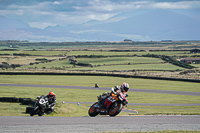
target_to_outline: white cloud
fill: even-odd
[[[126,2],[119,2],[119,3],[102,0],[103,1],[93,1],[87,2],[90,4],[86,7],[76,7],[77,10],[81,10],[82,11],[87,10],[99,12],[121,12],[133,10],[140,9],[187,9],[196,8],[200,8],[200,1],[190,1],[172,2],[162,2],[144,1]]]
[[[70,33],[79,34],[91,32],[93,33],[96,32],[107,32],[103,30],[90,29],[92,30],[87,30],[77,31],[73,31],[75,30],[70,31]]]
[[[53,4],[56,5],[61,5],[62,3],[58,1],[54,1]]]
[[[200,6],[200,1],[184,1],[182,2],[165,2],[153,3],[149,6],[152,6],[149,8],[154,8],[158,9],[162,8],[160,9],[188,9],[195,8],[199,6]]]
[[[192,1],[168,2],[158,2],[143,0],[145,1],[133,1],[125,0],[118,2],[110,0],[89,0],[85,1],[79,0],[56,0],[54,1],[49,1],[39,2],[35,4],[31,5],[17,5],[13,3],[4,9],[0,10],[0,14],[8,17],[21,19],[26,22],[35,27],[42,28],[49,26],[58,25],[78,24],[85,23],[93,19],[103,21],[101,20],[106,20],[119,13],[131,11],[141,9],[185,9],[200,8],[200,1]]]
[[[58,24],[46,22],[30,22],[28,23],[31,27],[35,27],[43,29],[49,26],[55,26]]]

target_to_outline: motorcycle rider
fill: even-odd
[[[124,82],[124,84],[123,82],[120,88],[118,85],[114,87],[111,88],[111,96],[112,94],[116,95],[118,93],[122,92],[122,93],[126,98],[128,96],[126,92],[128,92],[129,88],[129,84]]]
[[[102,93],[99,97],[99,102],[100,100],[99,104],[101,105],[102,102],[103,104],[106,108],[106,113],[108,113],[109,107],[108,101],[109,103],[108,99],[105,98],[109,98],[107,97],[112,96],[116,95],[121,92],[122,92],[122,93],[126,98],[128,96],[126,92],[128,92],[129,88],[129,84],[124,82],[124,84],[123,82],[120,88],[118,85],[117,85],[111,88],[111,93],[107,92]]]
[[[56,94],[52,91],[51,91],[44,97],[48,99],[49,106],[48,104],[47,109],[48,110],[51,112],[55,111],[54,110],[54,106],[56,101]]]

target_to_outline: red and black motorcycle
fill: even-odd
[[[98,114],[103,115],[108,115],[112,117],[116,116],[117,115],[122,111],[123,107],[124,106],[128,104],[127,96],[125,96],[121,93],[117,93],[119,94],[112,94],[108,96],[104,99],[105,98],[101,98],[101,95],[96,98],[98,98],[98,102],[95,102],[90,108],[88,112],[89,116],[94,117],[98,115]]]

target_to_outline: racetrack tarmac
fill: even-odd
[[[106,116],[88,117],[90,116],[84,117],[41,117],[33,116],[35,117],[23,116],[0,116],[0,132],[4,133],[9,132],[21,132],[19,133],[28,132],[34,133],[47,132],[66,133],[73,132],[71,133],[84,132],[88,133],[93,132],[101,132],[114,131],[112,132],[121,131],[151,131],[174,130],[183,130],[200,131],[200,115],[184,116],[170,116],[162,115],[160,116],[120,116],[112,117]]]
[[[92,87],[78,86],[68,86],[52,85],[40,85],[24,84],[8,84],[0,83],[0,86],[11,86],[26,87],[33,87],[48,88],[56,88],[71,89],[85,89],[100,90],[104,90],[108,91],[111,89],[109,88],[104,87],[96,88]],[[132,92],[140,92],[155,93],[170,94],[181,95],[185,95],[200,96],[200,92],[194,92],[178,91],[162,90],[145,89],[136,89],[130,88],[129,91]]]
[[[182,116],[172,115],[150,115],[148,116],[118,116],[114,117],[104,116],[91,117],[87,116],[83,117],[46,117],[48,116],[40,117],[36,116],[32,117],[28,116],[0,116],[0,132],[3,133],[17,132],[24,133],[30,133],[50,132],[57,133],[79,133],[84,132],[82,133],[101,132],[109,132],[107,131],[117,132],[130,131],[128,132],[137,131],[143,131],[141,132],[150,131],[175,130],[183,130],[200,131],[200,115],[190,115],[192,116],[186,115]],[[92,87],[70,86],[66,86],[44,85],[39,85],[17,84],[0,84],[0,86],[9,86],[32,87],[39,87],[52,88],[75,89],[84,89],[103,90],[107,91],[111,89],[107,88],[96,88]],[[200,92],[194,92],[172,91],[152,90],[138,89],[130,89],[130,91],[135,92],[158,93],[170,94],[183,95],[189,95],[200,96]],[[143,105],[166,106],[174,106],[171,104],[148,104],[142,103]],[[137,103],[129,103],[129,105],[142,105]],[[180,105],[173,105],[175,106],[190,106],[190,104],[186,105],[182,104]],[[85,103],[80,103],[83,104]]]
[[[0,83],[0,86],[9,86],[26,87],[31,87],[48,88],[55,88],[72,89],[84,89],[95,90],[99,90],[110,91],[110,88],[103,87],[97,88],[93,87],[77,86],[68,86],[52,85],[41,85],[25,84],[14,84]],[[196,96],[200,96],[200,92],[193,92],[179,91],[175,91],[161,90],[145,89],[136,89],[130,88],[129,91],[132,92],[137,92],[154,93],[168,94],[181,95],[187,95]],[[151,106],[200,106],[200,104],[167,104],[147,103],[129,103],[129,105],[134,105]],[[92,104],[94,103],[88,102],[79,102],[82,104]],[[67,103],[75,103],[73,102],[64,102]]]

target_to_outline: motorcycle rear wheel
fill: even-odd
[[[110,117],[114,117],[120,113],[123,108],[123,107],[122,103],[121,103],[116,103],[112,104],[109,110],[109,115]],[[117,104],[117,106],[115,105]]]
[[[99,104],[97,102],[93,104],[90,108],[88,112],[89,116],[94,117],[98,115],[99,113],[97,111],[98,108],[93,106],[97,105],[95,104]]]
[[[35,116],[33,115],[37,114],[39,107],[37,105],[32,112],[31,111],[30,116]]]
[[[41,116],[45,113],[40,112],[39,111],[38,116]]]

